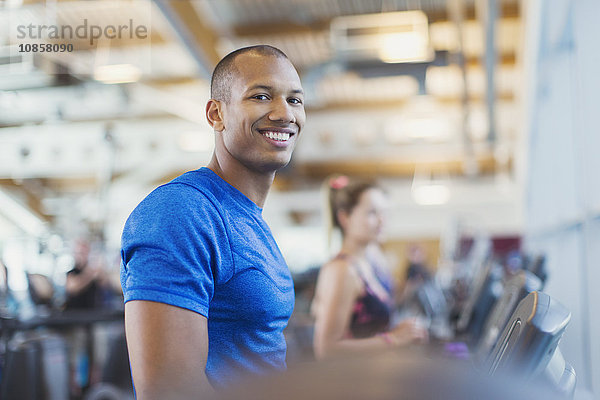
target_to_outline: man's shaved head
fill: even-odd
[[[274,47],[267,45],[258,45],[241,48],[232,52],[227,55],[218,63],[213,72],[211,82],[211,98],[220,101],[227,103],[230,101],[231,91],[231,84],[235,75],[235,68],[234,62],[237,56],[247,53],[254,53],[262,55],[268,55],[286,59],[289,59],[282,51]]]

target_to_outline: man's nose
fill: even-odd
[[[295,117],[293,112],[292,107],[288,102],[287,99],[279,99],[272,102],[273,106],[272,110],[269,115],[269,119],[273,121],[278,121],[286,123],[295,123]]]

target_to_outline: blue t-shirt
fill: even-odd
[[[294,300],[293,284],[289,270],[267,224],[262,217],[262,209],[207,167],[187,173],[154,190],[134,210],[125,224],[122,239],[121,283],[125,301],[142,300],[156,301],[191,310],[204,315],[208,320],[209,347],[206,374],[213,386],[222,387],[247,374],[262,374],[285,367],[286,344],[283,331],[293,310]]]

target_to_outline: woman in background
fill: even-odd
[[[387,199],[383,190],[372,181],[353,181],[344,175],[327,180],[329,221],[333,228],[339,229],[342,236],[341,250],[321,268],[317,282],[316,292],[311,311],[315,318],[314,347],[316,357],[320,359],[334,354],[403,346],[416,342],[421,342],[427,340],[427,332],[413,320],[404,321],[398,325],[390,327],[391,314],[394,302],[388,269],[382,265],[384,258],[376,255],[381,254],[379,246],[383,229],[384,213],[387,207]]]

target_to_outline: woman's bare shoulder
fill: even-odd
[[[348,257],[335,257],[327,262],[321,267],[320,276],[321,280],[325,279],[340,282],[344,282],[353,286],[360,286],[360,279],[356,270],[353,265],[352,259]]]

